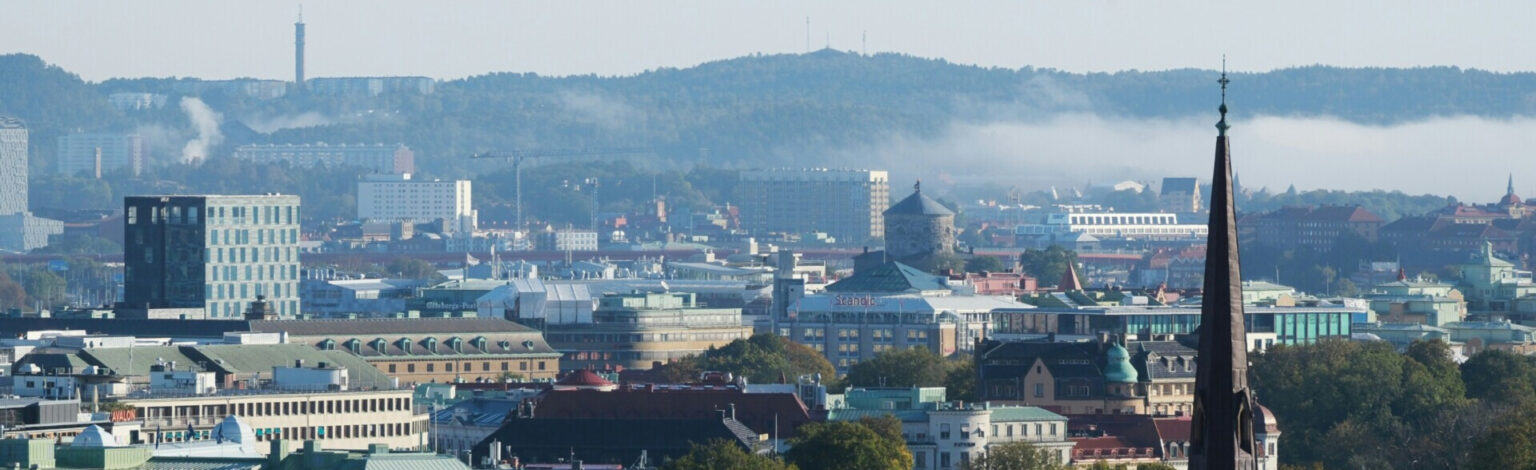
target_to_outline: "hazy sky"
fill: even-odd
[[[902,0],[864,1],[464,1],[442,2],[387,0],[310,1],[302,5],[308,30],[308,76],[411,75],[454,78],[496,71],[537,72],[543,74],[631,74],[662,66],[678,67],[754,53],[803,52],[807,45],[858,51],[867,32],[867,52],[893,51],[963,63],[1013,68],[1028,65],[1078,71],[1153,70],[1187,67],[1216,68],[1225,52],[1236,70],[1258,71],[1297,65],[1388,66],[1451,65],[1499,70],[1536,70],[1536,54],[1526,53],[1536,36],[1536,2],[1295,0],[1282,2],[1154,1],[1051,1],[945,2]],[[176,0],[52,1],[0,3],[0,53],[30,52],[94,81],[119,76],[167,76],[292,78],[292,27],[301,2]]]

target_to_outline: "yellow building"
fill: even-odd
[[[499,318],[389,318],[377,319],[251,321],[251,331],[284,334],[287,342],[309,344],[319,349],[347,351],[362,358],[390,377],[399,379],[401,384],[462,381],[540,380],[557,378],[561,354],[550,346],[539,331]]]

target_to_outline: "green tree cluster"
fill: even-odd
[[[693,356],[662,366],[662,372],[668,380],[679,383],[696,380],[703,371],[728,372],[746,377],[752,383],[777,383],[781,377],[791,381],[802,375],[820,374],[825,384],[836,381],[835,369],[821,354],[808,347],[770,333],[759,333],[745,340],[739,339],[719,348],[713,348],[698,356]]]
[[[1438,341],[1414,342],[1399,354],[1389,344],[1333,341],[1301,346],[1282,346],[1252,357],[1256,399],[1273,411],[1283,431],[1279,456],[1287,466],[1338,468],[1536,468],[1536,452],[1529,451],[1536,438],[1536,378],[1536,359],[1499,350],[1482,351],[1458,367],[1445,343]]]
[[[730,469],[753,470],[793,470],[797,467],[772,457],[747,452],[737,443],[717,438],[705,444],[693,444],[690,452],[661,466],[662,470],[711,470]]]
[[[1020,261],[1023,272],[1033,276],[1043,284],[1054,284],[1063,278],[1069,267],[1077,264],[1077,253],[1057,245],[1052,245],[1045,250],[1027,249],[1021,254]]]
[[[1036,447],[1033,443],[1020,441],[1000,444],[990,446],[985,454],[961,466],[961,470],[1064,470],[1072,468],[1049,451]]]
[[[975,370],[973,360],[968,356],[947,359],[925,348],[913,347],[904,349],[888,349],[877,354],[871,359],[857,363],[850,368],[844,380],[849,386],[864,387],[946,387],[948,398],[960,400],[975,400]]]
[[[809,470],[907,470],[913,467],[913,457],[898,432],[893,438],[887,430],[884,434],[860,422],[831,421],[806,424],[797,429],[798,436],[791,441],[791,448],[785,455],[787,461],[802,469]]]

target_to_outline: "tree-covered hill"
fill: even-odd
[[[685,167],[704,159],[720,167],[825,163],[829,151],[874,142],[894,134],[926,136],[942,132],[949,123],[1036,119],[1068,111],[1132,117],[1177,117],[1210,112],[1216,98],[1215,71],[1201,70],[1075,74],[1048,69],[983,68],[895,54],[862,55],[825,50],[808,54],[758,55],[707,63],[685,69],[665,68],[624,77],[568,76],[496,73],[439,83],[435,94],[340,98],[295,94],[271,100],[212,94],[200,97],[227,119],[253,124],[308,113],[316,117],[301,127],[227,138],[224,149],[247,142],[404,142],[416,148],[424,169],[447,175],[483,171],[488,165],[473,166],[461,157],[477,151],[517,148],[643,146],[657,149],[659,157]],[[1384,124],[1448,115],[1471,115],[1500,118],[1536,114],[1536,73],[1494,73],[1448,67],[1406,69],[1311,67],[1234,74],[1231,96],[1237,119],[1253,115],[1330,116],[1361,123]],[[46,159],[53,151],[50,137],[66,130],[120,130],[152,125],[184,130],[187,121],[172,105],[158,112],[121,113],[105,105],[106,94],[123,91],[153,92],[178,97],[175,85],[186,78],[138,78],[89,83],[32,55],[0,56],[0,112],[26,118],[34,132],[34,158]]]

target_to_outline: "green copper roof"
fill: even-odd
[[[913,267],[897,262],[892,262],[865,271],[827,286],[825,290],[829,292],[863,292],[868,293],[889,292],[894,293],[918,291],[930,291],[948,289],[941,277],[926,273]]]
[[[1107,351],[1107,360],[1104,374],[1107,381],[1117,383],[1136,383],[1139,377],[1137,372],[1130,362],[1130,356],[1127,350],[1123,347],[1117,344],[1112,344]]]

